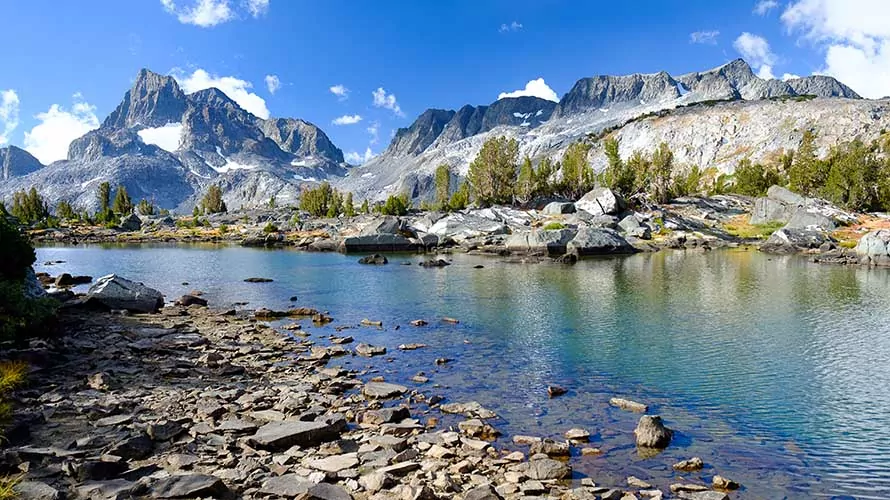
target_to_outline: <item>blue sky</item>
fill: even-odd
[[[335,143],[355,159],[383,151],[396,128],[407,126],[427,107],[457,108],[464,104],[487,104],[540,78],[560,97],[581,77],[599,74],[667,71],[673,74],[706,69],[744,55],[758,73],[779,77],[820,72],[833,74],[865,96],[878,97],[890,93],[890,0],[738,0],[719,2],[698,0],[641,2],[537,0],[376,1],[228,0],[86,0],[76,2],[0,0],[7,45],[0,68],[0,143],[24,146],[45,161],[63,156],[70,139],[97,125],[119,102],[140,68],[177,76],[187,90],[215,84],[255,114],[302,118],[321,126]],[[338,97],[330,90],[337,85],[349,90]],[[548,91],[540,81],[531,88]]]

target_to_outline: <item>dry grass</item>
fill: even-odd
[[[7,476],[0,476],[0,500],[10,500],[19,498],[18,494],[14,489],[17,484],[23,479],[23,475],[11,475]]]
[[[748,217],[743,215],[734,218],[723,226],[726,232],[736,237],[744,239],[766,239],[774,232],[784,226],[784,223],[773,223],[758,225],[750,224]]]
[[[27,374],[27,364],[21,361],[5,361],[0,363],[0,397],[23,383]]]

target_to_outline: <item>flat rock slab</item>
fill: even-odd
[[[60,494],[59,491],[44,483],[35,481],[25,481],[15,485],[13,490],[18,496],[18,498],[36,500],[56,500],[60,498]]]
[[[284,475],[267,479],[260,488],[260,492],[265,494],[290,498],[299,496],[307,493],[314,484],[307,479],[296,474],[284,474]]]
[[[325,458],[312,460],[308,463],[309,467],[326,472],[335,473],[355,467],[359,464],[359,461],[356,453],[346,453],[348,454],[330,456]]]
[[[644,404],[630,400],[615,397],[610,399],[610,405],[624,410],[639,413],[644,413],[648,410],[648,406]]]
[[[441,405],[440,410],[445,413],[461,414],[469,418],[489,419],[498,417],[496,413],[483,407],[480,403],[474,401],[467,403],[452,403]]]
[[[564,478],[571,474],[571,468],[562,462],[550,459],[536,459],[527,463],[527,467],[525,472],[528,477],[535,480],[555,480]]]
[[[362,388],[362,394],[369,398],[378,399],[388,399],[398,396],[408,391],[407,387],[401,385],[384,382],[369,382]]]
[[[221,479],[213,476],[200,474],[195,474],[191,475],[185,475],[173,476],[159,481],[152,486],[151,493],[152,497],[165,499],[170,498],[203,498],[207,497],[216,498],[224,497],[230,493],[228,488]]]
[[[353,497],[341,486],[334,484],[324,483],[320,483],[311,487],[308,492],[308,496],[304,497],[310,500],[353,500]]]
[[[312,446],[339,438],[339,429],[331,424],[320,422],[286,421],[271,422],[259,428],[254,435],[247,439],[251,446],[272,451],[283,451],[295,445],[303,447]]]

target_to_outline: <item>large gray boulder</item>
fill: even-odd
[[[573,239],[567,244],[567,252],[575,254],[579,256],[600,255],[617,254],[628,254],[636,252],[636,249],[615,231],[611,229],[601,228],[582,228],[577,233]]]
[[[575,203],[575,208],[589,213],[595,215],[599,215],[608,214],[613,215],[622,212],[626,207],[626,203],[622,197],[608,188],[599,187],[601,188],[595,188],[584,195]]]
[[[619,222],[618,226],[626,235],[643,239],[651,239],[651,230],[648,226],[641,223],[634,214],[630,214]]]
[[[831,238],[825,233],[819,230],[807,229],[782,228],[774,232],[769,238],[761,247],[761,251],[769,253],[781,254],[794,253],[818,248],[825,243],[831,241]]]
[[[524,253],[538,255],[560,255],[566,253],[568,243],[574,238],[577,230],[567,229],[547,230],[536,230],[512,234],[506,240],[505,245],[508,251],[515,253]]]
[[[806,206],[808,202],[806,198],[795,193],[783,187],[774,185],[769,188],[767,192],[767,196],[756,199],[750,222],[751,224],[758,225],[774,222],[780,222],[784,223],[788,222],[797,210]]]
[[[372,235],[364,235],[344,238],[339,247],[340,251],[345,253],[362,252],[388,252],[411,251],[415,249],[417,245],[409,239],[399,234],[374,234]]]
[[[469,239],[484,236],[509,234],[509,228],[502,222],[483,217],[476,215],[461,213],[453,213],[439,220],[429,228],[429,233],[438,236],[441,241],[449,239],[459,243]]]
[[[884,229],[871,232],[862,237],[855,248],[855,252],[861,263],[876,266],[890,266],[890,229]]]
[[[643,415],[640,419],[634,433],[637,447],[662,449],[667,447],[671,441],[673,432],[664,425],[660,416],[654,415]]]
[[[360,234],[362,236],[366,236],[382,234],[399,234],[402,227],[402,222],[399,218],[392,216],[384,216],[373,220],[363,228]]]
[[[831,231],[835,229],[836,225],[834,220],[819,212],[802,207],[797,209],[793,214],[788,222],[784,227],[788,229],[819,229],[825,231]]]
[[[142,228],[143,222],[139,216],[135,213],[131,213],[131,214],[121,219],[119,226],[122,229],[126,231],[138,231]]]
[[[87,303],[100,304],[110,309],[122,309],[131,311],[148,313],[155,312],[163,306],[164,302],[163,295],[158,291],[144,285],[113,274],[99,278],[96,282],[88,291],[86,297]]]
[[[576,211],[575,204],[570,202],[549,202],[540,212],[545,215],[558,215],[574,213]]]

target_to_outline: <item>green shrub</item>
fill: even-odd
[[[557,230],[564,229],[565,225],[559,222],[550,222],[546,224],[543,228],[543,230]]]
[[[36,254],[24,235],[4,217],[0,217],[0,280],[0,339],[4,340],[24,338],[50,332],[53,328],[57,303],[54,299],[29,299],[24,296],[24,280],[30,267],[36,259]]]
[[[388,197],[385,203],[377,207],[378,212],[384,215],[388,215],[399,216],[406,215],[411,205],[407,194],[403,194],[399,195],[392,195]]]
[[[279,229],[274,223],[271,222],[267,223],[263,230],[264,234],[269,234],[279,232]]]

